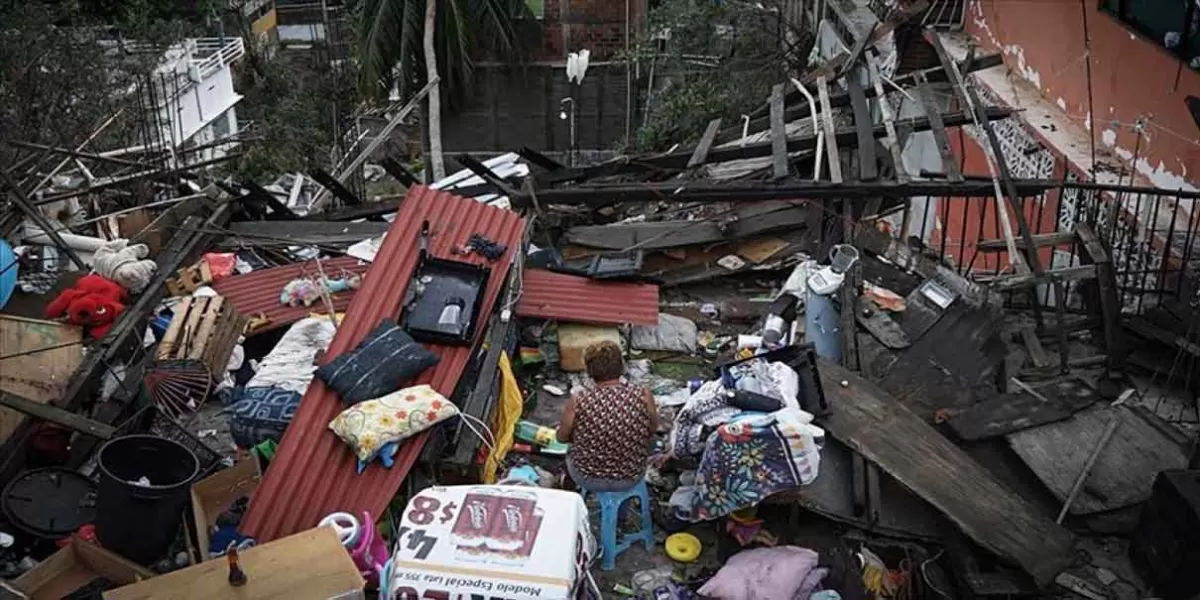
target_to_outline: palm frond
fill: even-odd
[[[515,58],[517,44],[516,20],[530,14],[524,0],[440,0],[436,22],[435,41],[443,101],[453,106],[460,103],[471,90],[474,60],[481,55],[492,55],[504,58]],[[360,32],[360,91],[371,97],[385,95],[395,80],[403,98],[425,81],[423,62],[422,40],[425,0],[359,0],[360,9],[357,16]]]

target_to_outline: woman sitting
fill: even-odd
[[[651,391],[643,386],[623,383],[624,364],[619,346],[612,342],[602,342],[588,348],[584,354],[587,371],[597,385],[572,397],[567,404],[557,431],[557,441],[571,444],[566,459],[567,470],[577,486],[592,492],[618,492],[630,489],[643,479],[658,424],[656,405]]]

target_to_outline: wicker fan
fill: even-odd
[[[172,320],[158,347],[155,365],[144,378],[152,403],[166,415],[177,420],[199,409],[224,373],[234,348],[243,329],[244,321],[222,296],[187,298],[180,303]]]
[[[213,382],[208,372],[191,361],[173,360],[160,362],[143,377],[152,403],[165,414],[176,420],[196,411],[201,407],[211,391]]]

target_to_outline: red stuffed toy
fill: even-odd
[[[91,336],[97,339],[102,338],[112,327],[117,318],[125,309],[126,290],[119,284],[96,274],[90,274],[80,278],[73,287],[65,290],[46,307],[47,318],[59,318],[65,315],[68,322],[88,328]]]

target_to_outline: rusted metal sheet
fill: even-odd
[[[314,379],[257,491],[239,530],[263,543],[315,526],[323,516],[336,511],[381,515],[423,448],[428,433],[421,433],[401,446],[391,470],[374,463],[360,475],[355,470],[356,459],[350,449],[326,427],[343,407],[336,394]],[[420,231],[425,220],[430,222],[429,250],[432,256],[489,264],[493,269],[484,298],[483,313],[490,313],[505,281],[504,275],[519,248],[525,222],[515,213],[421,186],[411,188],[376,258],[322,361],[327,361],[355,347],[381,320],[399,318],[404,294],[417,263]],[[413,384],[427,383],[444,395],[451,395],[471,356],[472,347],[427,346],[441,358],[439,364],[423,373]],[[466,258],[453,256],[452,249],[463,246],[475,232],[509,247],[503,258],[491,264],[475,253]],[[486,328],[479,328],[475,336],[477,341]]]
[[[310,307],[291,307],[280,302],[280,294],[286,284],[293,279],[304,277],[318,277],[323,273],[330,278],[337,279],[347,273],[363,274],[370,265],[352,257],[339,257],[320,261],[320,269],[316,260],[255,271],[247,274],[228,277],[213,284],[214,290],[232,302],[240,315],[250,318],[263,313],[268,319],[268,324],[253,331],[259,333],[286,326],[314,312],[326,312],[324,303],[319,302]],[[331,295],[335,311],[345,311],[356,291],[349,290]]]
[[[606,324],[631,324],[658,326],[659,289],[657,285],[622,282],[593,280],[589,278],[537,269],[530,269],[522,273],[522,284],[521,295],[516,307],[516,314],[523,317],[543,318],[585,323]]]

